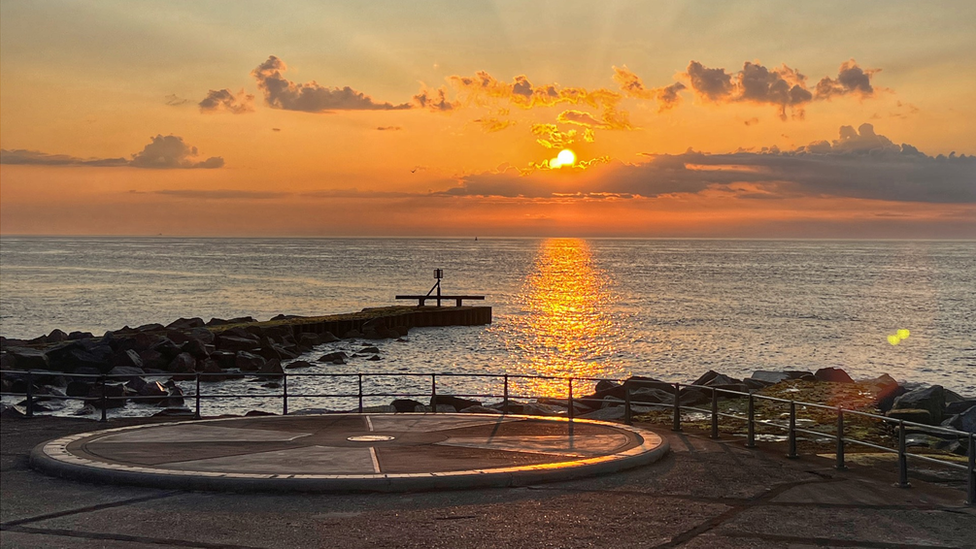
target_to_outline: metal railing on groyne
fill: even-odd
[[[109,409],[120,401],[155,402],[165,399],[193,399],[193,417],[200,419],[202,399],[280,399],[282,415],[288,415],[289,399],[356,399],[358,413],[364,412],[364,399],[387,398],[431,398],[431,412],[437,413],[438,379],[453,378],[491,379],[502,382],[502,393],[452,393],[443,397],[502,399],[501,409],[503,413],[511,409],[512,399],[547,399],[565,407],[568,419],[575,420],[577,403],[597,402],[602,406],[608,403],[602,398],[596,399],[576,396],[581,382],[590,384],[605,380],[601,378],[503,374],[421,373],[407,372],[385,373],[234,373],[235,378],[249,377],[281,381],[280,393],[244,394],[202,393],[202,382],[227,380],[228,373],[85,374],[32,370],[0,370],[0,374],[16,376],[24,381],[25,392],[1,392],[0,396],[25,396],[25,416],[34,417],[36,404],[43,400],[79,400],[96,404],[101,412],[101,421],[107,421]],[[756,448],[756,425],[786,431],[789,458],[797,458],[798,433],[835,441],[835,468],[841,470],[846,469],[845,453],[847,444],[860,445],[884,452],[897,454],[899,487],[910,488],[908,459],[912,458],[963,471],[967,474],[967,505],[976,505],[976,434],[939,426],[933,426],[856,410],[713,387],[637,379],[613,380],[623,385],[624,423],[633,424],[634,406],[672,409],[672,431],[682,431],[682,414],[689,411],[705,414],[710,418],[710,438],[718,439],[721,418],[745,422],[747,430],[745,447]],[[950,436],[968,441],[968,465],[907,451],[906,435],[909,429]],[[109,380],[130,380],[134,378],[170,378],[193,383],[195,388],[192,394],[110,395],[108,389]],[[848,436],[844,418],[849,416],[869,418],[893,426],[898,435],[898,448],[892,448]],[[94,380],[97,395],[75,396],[50,394],[34,395],[33,381],[53,376]],[[316,393],[289,393],[288,378],[323,378],[356,380],[356,392]],[[369,392],[364,390],[364,379],[393,377],[429,380],[429,389],[422,392]],[[836,428],[831,432],[797,427],[797,406],[826,411],[836,415]],[[530,394],[512,393],[513,382],[530,381],[565,385],[566,400]],[[788,424],[784,425],[756,417],[755,404],[757,400],[788,406]],[[634,391],[642,387],[663,387],[671,388],[672,403],[635,400]],[[681,405],[682,387],[711,393],[711,408]],[[720,394],[732,398],[748,398],[746,415],[718,411]]]

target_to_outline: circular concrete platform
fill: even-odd
[[[37,446],[31,453],[31,467],[54,475],[90,481],[181,489],[247,491],[408,491],[527,485],[613,472],[652,463],[668,452],[668,443],[660,436],[645,430],[600,421],[506,415],[452,414],[333,414],[328,415],[270,416],[177,422],[111,429],[59,438]]]

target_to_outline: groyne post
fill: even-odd
[[[795,401],[791,400],[790,405],[789,425],[788,434],[788,458],[794,459],[798,457],[797,451],[796,428],[796,406]]]
[[[33,418],[33,375],[31,371],[27,371],[27,375],[26,398],[27,403],[26,410],[26,418]]]
[[[436,388],[436,374],[431,374],[431,409],[432,413],[437,413],[437,398],[436,400],[437,395]]]
[[[711,412],[711,429],[710,438],[715,439],[719,439],[718,417],[718,390],[712,387]]]
[[[672,430],[676,432],[681,432],[680,400],[680,383],[674,383],[675,391],[674,396],[673,423]]]
[[[969,468],[968,485],[968,494],[967,505],[976,506],[976,434],[970,434],[968,443],[968,464]]]
[[[625,381],[623,387],[624,392],[625,408],[624,423],[627,425],[633,425],[632,416],[631,402],[630,383],[629,379]]]
[[[846,469],[845,460],[845,443],[844,436],[845,432],[844,419],[844,412],[842,408],[838,406],[837,410],[836,447],[836,463],[835,468],[838,470],[842,470]]]
[[[906,431],[904,423],[904,420],[899,420],[898,427],[899,444],[898,451],[899,475],[899,481],[897,486],[901,488],[909,488],[911,485],[908,479],[906,447]]]
[[[107,422],[107,397],[106,378],[103,374],[100,378],[101,395],[100,397],[101,411],[101,415],[100,422]]]
[[[363,402],[363,377],[360,372],[358,375],[358,413],[362,414],[364,409]]]
[[[568,383],[568,390],[569,388],[568,397],[568,416],[571,421],[575,418],[575,409],[573,391],[573,378],[569,378]]]
[[[201,419],[201,385],[200,372],[196,372],[195,379],[195,419]]]
[[[747,437],[746,448],[756,448],[755,437],[755,421],[754,396],[750,389],[748,400]]]
[[[504,376],[503,401],[503,412],[508,414],[509,408],[509,377],[507,373]]]
[[[283,383],[282,384],[283,391],[282,392],[282,415],[288,415],[288,383],[287,385],[288,376],[283,374],[282,379]]]

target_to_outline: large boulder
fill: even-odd
[[[61,371],[76,371],[83,367],[93,368],[103,373],[111,369],[114,352],[111,346],[102,344],[92,339],[85,340],[72,340],[49,349],[46,353],[51,367]]]
[[[437,409],[438,405],[451,406],[455,412],[473,406],[481,406],[482,402],[465,399],[449,395],[437,395],[431,398],[431,408]]]
[[[415,400],[409,399],[397,399],[391,402],[391,406],[399,413],[408,412],[425,412],[426,408],[423,404]]]
[[[260,347],[260,343],[258,340],[228,335],[222,335],[216,339],[216,345],[218,349],[237,352],[238,351],[251,351]]]
[[[785,371],[770,371],[760,370],[754,372],[751,377],[756,380],[765,381],[775,384],[786,380],[799,379],[815,379],[810,371],[793,371],[789,370]]]
[[[349,357],[347,354],[341,351],[333,351],[335,352],[328,353],[322,356],[318,360],[318,362],[340,364],[345,364],[345,359]]]
[[[887,412],[886,416],[890,418],[903,421],[928,425],[938,425],[938,422],[934,420],[932,415],[929,410],[921,409],[901,408],[903,409],[893,409]]]
[[[192,318],[188,319],[184,318],[179,318],[165,327],[172,330],[188,331],[195,328],[199,328],[205,325],[204,321],[200,318]]]
[[[112,364],[117,367],[127,367],[144,368],[144,363],[138,352],[133,349],[119,350],[113,356]]]
[[[674,400],[673,393],[649,387],[641,387],[631,392],[631,403],[654,403],[673,404]]]
[[[167,370],[171,372],[185,373],[196,372],[196,359],[188,353],[179,353],[168,366]]]
[[[242,371],[251,372],[257,372],[263,367],[264,367],[267,361],[263,357],[244,351],[239,351],[236,355],[235,362],[235,366]]]
[[[818,369],[813,376],[819,381],[828,382],[849,383],[853,383],[853,380],[843,369],[831,367]]]
[[[741,383],[741,380],[736,379],[721,373],[710,370],[698,378],[692,385],[701,386],[706,386],[729,385]]]
[[[12,358],[16,368],[24,370],[43,370],[49,368],[49,360],[48,355],[44,352],[36,349],[20,347],[7,347],[6,351],[6,355]]]
[[[99,383],[92,386],[88,396],[91,400],[92,405],[100,409],[104,406],[104,408],[115,408],[124,407],[126,402],[126,391],[124,385],[120,383],[109,383],[103,384]],[[105,397],[104,404],[102,400],[103,393]]]
[[[942,421],[945,408],[945,393],[944,388],[940,385],[934,385],[929,387],[919,388],[908,392],[898,397],[894,401],[892,410],[911,409],[919,409],[929,411],[932,423],[937,425]]]
[[[966,410],[951,417],[942,422],[942,426],[970,433],[976,433],[976,405],[970,407]]]

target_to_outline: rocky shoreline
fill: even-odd
[[[248,378],[276,390],[286,370],[312,367],[313,363],[298,358],[323,344],[343,340],[404,339],[410,326],[397,320],[407,307],[393,307],[325,317],[277,316],[262,323],[251,318],[219,319],[181,318],[167,325],[155,324],[110,331],[99,337],[87,332],[66,333],[60,330],[29,340],[0,338],[0,365],[5,372],[0,378],[3,393],[30,396],[33,413],[58,412],[68,397],[81,399],[87,404],[74,415],[92,415],[104,407],[125,407],[127,400],[159,407],[158,415],[193,415],[177,382],[197,379],[213,382]],[[680,407],[690,408],[710,404],[714,388],[869,412],[916,423],[976,433],[976,396],[965,397],[938,385],[917,388],[887,376],[855,381],[841,368],[824,368],[817,371],[755,371],[750,378],[738,379],[711,370],[676,392]],[[570,403],[566,399],[539,398],[529,402],[510,401],[490,403],[440,394],[426,402],[398,398],[386,406],[370,407],[370,411],[408,412],[423,411],[568,415]],[[676,395],[673,383],[637,376],[630,378],[632,404],[642,420],[667,423]],[[572,402],[574,417],[613,420],[624,418],[624,384],[606,379],[596,384],[592,393],[579,396]],[[318,364],[344,364],[352,356],[379,361],[379,348],[365,340],[352,354],[333,349],[317,359]],[[956,453],[966,453],[966,440],[918,433],[911,443]],[[851,417],[851,426],[874,440],[884,440],[891,435],[880,422]],[[831,425],[835,415],[817,409],[803,410],[800,419],[812,425]],[[743,414],[745,398],[720,393],[721,409],[726,413]],[[756,415],[774,425],[784,413],[760,398]],[[22,415],[26,399],[14,407],[4,405],[3,416]],[[339,335],[319,329],[324,325],[350,328]],[[736,431],[734,420],[723,428]],[[315,408],[304,413],[335,411]],[[689,415],[690,423],[705,420]],[[26,370],[46,372],[26,376]]]

